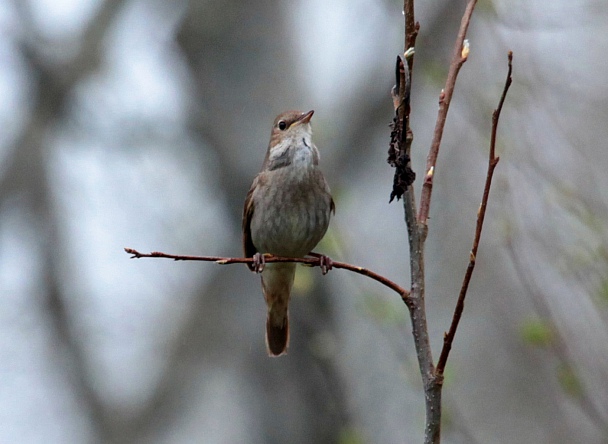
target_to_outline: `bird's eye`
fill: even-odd
[[[282,120],[278,122],[278,128],[283,131],[284,130],[287,128],[287,125],[285,121],[283,120]]]

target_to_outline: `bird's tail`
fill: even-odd
[[[286,352],[289,342],[289,330],[288,305],[292,286],[294,281],[296,264],[292,263],[275,263],[271,264],[267,264],[262,275],[262,285],[265,298],[268,308],[268,313],[266,327],[266,343],[269,355],[274,357],[282,355]]]
[[[279,321],[280,325],[275,324],[276,320],[275,320],[272,312],[269,311],[266,324],[266,343],[269,356],[276,357],[280,356],[286,352],[289,341],[289,326],[288,313],[286,313],[282,320]]]

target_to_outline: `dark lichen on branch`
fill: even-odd
[[[389,125],[391,129],[387,161],[391,167],[395,168],[393,183],[393,188],[390,195],[389,203],[395,199],[399,200],[406,191],[408,186],[411,186],[417,176],[411,167],[410,146],[413,138],[409,126],[411,80],[410,72],[406,58],[413,56],[413,50],[405,52],[404,56],[398,55],[396,62],[396,83],[391,92],[395,113],[392,123]]]

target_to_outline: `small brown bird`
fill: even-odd
[[[263,253],[286,257],[303,257],[312,251],[327,231],[331,213],[336,211],[328,184],[318,166],[319,152],[311,140],[312,134],[310,122],[314,111],[305,112],[289,111],[281,114],[275,119],[268,148],[261,172],[256,176],[245,200],[243,219],[243,244],[245,257],[254,257],[256,263],[248,265],[252,271],[261,272],[262,287],[268,310],[266,329],[266,342],[269,356],[279,356],[286,352],[289,340],[288,304],[296,270],[296,263],[264,263]]]

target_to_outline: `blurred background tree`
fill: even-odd
[[[365,266],[407,285],[407,237],[400,204],[387,205],[393,173],[386,163],[395,55],[403,49],[401,2],[265,1],[261,2],[126,0],[0,0],[0,167],[0,441],[25,443],[140,442],[269,443],[356,442],[385,443],[421,442],[425,408],[405,305],[382,287],[340,270],[321,278],[319,272],[301,267],[293,298],[291,352],[281,359],[267,359],[263,340],[265,309],[257,277],[242,267],[159,261],[129,261],[122,247],[190,254],[240,255],[241,206],[251,180],[260,168],[274,116],[287,108],[314,109],[315,139],[338,207],[322,249],[334,258]],[[604,443],[608,441],[608,202],[607,193],[608,87],[605,81],[608,9],[603,0],[567,1],[480,0],[468,35],[472,52],[459,77],[437,169],[427,255],[427,310],[436,355],[448,323],[466,264],[485,171],[491,112],[504,80],[504,58],[509,48],[515,52],[515,81],[501,119],[498,168],[483,239],[465,313],[448,366],[444,403],[444,442]],[[412,96],[413,168],[420,173],[432,134],[436,106],[464,1],[418,2],[419,35]]]

